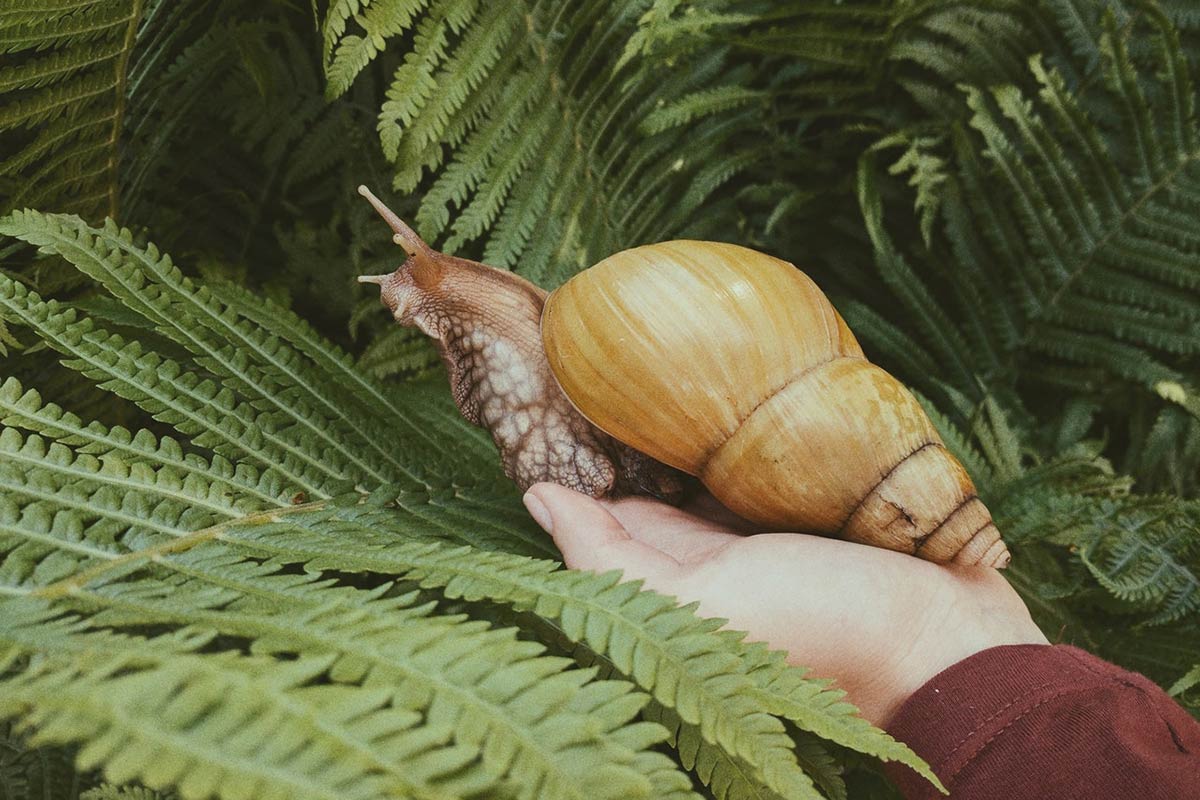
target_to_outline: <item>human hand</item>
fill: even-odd
[[[646,588],[687,601],[698,601],[701,616],[727,618],[729,628],[747,631],[749,638],[788,652],[790,663],[809,667],[815,676],[833,678],[871,723],[884,727],[905,699],[936,674],[972,654],[996,645],[1047,643],[1015,591],[999,573],[989,568],[938,565],[904,554],[834,539],[795,533],[765,533],[746,537],[744,525],[708,497],[687,511],[643,497],[601,502],[555,484],[533,485],[524,498],[531,515],[551,534],[569,567],[595,571],[623,570],[626,579],[644,579]]]

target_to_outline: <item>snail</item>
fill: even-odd
[[[598,497],[638,492],[678,502],[694,475],[730,510],[762,526],[834,536],[912,554],[932,561],[1005,567],[1011,556],[965,470],[947,449],[915,397],[895,377],[868,361],[848,326],[813,281],[789,262],[743,247],[715,242],[673,241],[637,247],[611,255],[549,293],[514,273],[434,251],[365,187],[358,188],[390,226],[408,258],[391,274],[359,277],[360,282],[375,283],[398,324],[416,326],[436,340],[456,404],[466,419],[491,431],[507,475],[523,490],[537,481],[549,480]]]

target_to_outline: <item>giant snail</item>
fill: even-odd
[[[575,276],[551,293],[510,272],[434,251],[365,187],[358,188],[390,226],[408,258],[394,273],[358,278],[380,286],[382,300],[399,324],[417,327],[435,340],[448,372],[455,402],[466,419],[491,431],[507,475],[523,489],[539,481],[555,482],[595,496],[640,492],[677,500],[689,475],[697,476],[720,502],[742,517],[772,529],[824,534],[912,554],[932,561],[1005,567],[1011,556],[965,470],[946,448],[916,399],[899,381],[867,359],[845,322],[812,280],[786,261],[736,245],[698,241],[672,241],[621,250]]]

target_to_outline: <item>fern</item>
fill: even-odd
[[[917,176],[916,206],[927,246],[932,232],[952,247],[955,268],[935,263],[932,251],[904,253],[887,229],[877,156],[865,156],[859,170],[860,196],[881,273],[921,332],[916,342],[946,366],[960,391],[978,392],[977,377],[990,384],[1004,384],[1016,368],[1027,380],[1092,397],[1123,384],[1156,394],[1159,386],[1188,386],[1200,331],[1194,300],[1196,244],[1185,221],[1191,215],[1197,135],[1194,84],[1178,31],[1154,4],[1136,4],[1129,26],[1121,27],[1116,10],[1100,19],[1064,3],[1046,3],[1053,24],[1068,26],[1066,40],[1087,58],[1080,74],[1073,63],[1032,52],[1019,64],[1006,60],[985,83],[966,81],[946,63],[931,66],[960,98],[943,101],[964,111],[946,127],[944,155],[926,155],[938,164],[934,181]],[[1016,36],[1002,36],[983,46],[991,54],[1016,46]],[[969,33],[961,27],[946,27],[943,35],[965,44]],[[1107,131],[1098,122],[1112,112],[1120,125]],[[939,225],[929,219],[932,207],[943,208]],[[1014,303],[994,302],[1007,292]],[[933,298],[952,297],[949,307]],[[927,388],[939,400],[941,389]]]
[[[244,495],[261,504],[279,504],[285,496],[287,488],[275,472],[263,472],[216,457],[208,460],[187,452],[175,440],[165,437],[160,439],[145,429],[132,433],[121,428],[109,428],[97,422],[85,424],[76,416],[51,403],[45,403],[35,390],[25,391],[18,381],[9,378],[0,387],[0,420],[12,430],[23,428],[77,448],[80,453],[95,453],[123,458],[130,463],[173,469],[186,480],[212,480],[224,496],[234,497]]]
[[[277,428],[295,426],[319,442],[321,463],[314,462],[314,467],[325,468],[326,463],[338,466],[336,473],[355,480],[388,481],[401,475],[381,464],[392,455],[382,449],[381,441],[360,430],[357,441],[364,449],[378,451],[380,462],[366,460],[336,441],[337,426],[356,424],[342,409],[336,397],[319,394],[311,376],[303,374],[293,354],[278,348],[266,335],[247,326],[239,326],[206,291],[198,290],[166,259],[160,259],[154,249],[133,248],[131,235],[110,225],[93,241],[87,241],[81,225],[63,226],[50,219],[27,213],[14,214],[13,220],[25,239],[47,250],[61,254],[155,326],[155,330],[190,350],[199,366],[223,377],[225,386],[243,396],[253,405],[274,407]],[[248,352],[262,366],[256,369],[240,363]],[[281,395],[285,388],[301,396],[285,400]]]
[[[515,776],[525,785],[548,796],[570,797],[598,791],[636,794],[637,779],[617,766],[633,756],[623,757],[613,741],[606,745],[611,779],[629,783],[606,790],[586,782],[600,754],[586,752],[595,737],[567,731],[589,728],[582,718],[568,713],[546,713],[543,709],[590,702],[589,693],[605,693],[604,712],[590,715],[594,724],[618,727],[641,706],[636,696],[623,699],[628,687],[614,695],[606,684],[593,684],[569,701],[587,674],[561,673],[562,659],[531,659],[540,647],[512,640],[512,631],[487,633],[485,623],[466,624],[459,618],[397,615],[397,604],[389,601],[371,613],[348,609],[342,612],[317,606],[303,623],[290,618],[293,611],[280,604],[267,613],[243,610],[198,614],[176,600],[155,602],[142,585],[127,595],[106,596],[102,604],[150,619],[194,618],[230,634],[255,638],[257,653],[333,652],[341,656],[328,665],[337,683],[361,683],[366,687],[396,687],[406,703],[426,714],[423,741],[454,739],[463,752],[457,759],[444,752],[430,760],[466,761],[481,753],[486,771]],[[648,736],[641,746],[655,743],[656,736]],[[204,603],[204,593],[190,599]]]
[[[686,155],[677,123],[705,114],[740,108],[757,96],[754,91],[696,89],[700,82],[722,69],[719,59],[700,57],[692,71],[679,69],[665,80],[646,81],[616,59],[646,2],[588,3],[568,8],[477,3],[473,0],[444,0],[435,3],[377,0],[356,16],[357,3],[333,4],[324,21],[329,94],[338,96],[391,47],[403,48],[377,124],[384,154],[396,165],[394,188],[409,192],[429,176],[431,182],[416,216],[420,231],[429,238],[446,238],[446,248],[454,251],[486,236],[485,257],[502,266],[518,266],[535,281],[555,282],[604,252],[595,248],[652,239],[682,224],[714,191],[763,156],[750,150],[731,160],[718,150],[729,132],[714,126],[713,147],[698,146],[704,137],[689,136]],[[691,192],[696,197],[679,208],[659,199]]]
[[[228,794],[230,785],[265,785],[277,796],[316,797],[372,797],[389,792],[404,796],[444,796],[455,792],[453,771],[463,758],[421,759],[435,743],[410,731],[419,716],[394,704],[387,689],[355,693],[341,687],[308,685],[328,667],[328,659],[304,659],[285,666],[277,661],[235,656],[208,658],[187,655],[203,640],[168,637],[147,640],[80,634],[79,624],[16,601],[7,601],[1,638],[9,658],[33,647],[51,658],[8,681],[1,713],[18,713],[41,729],[34,740],[94,740],[78,757],[82,764],[105,764],[107,778],[118,783],[136,777],[152,787],[175,784],[191,795]],[[410,751],[406,773],[388,767],[379,750]],[[296,738],[285,747],[275,747],[260,733],[286,725]],[[218,716],[203,713],[224,697],[229,713]],[[258,738],[258,747],[245,746]]]
[[[290,533],[286,550],[270,549],[274,558],[308,557],[310,566],[343,570],[363,569],[406,576],[442,589],[450,597],[511,603],[518,609],[531,611],[554,622],[566,637],[607,656],[616,669],[645,687],[663,704],[676,710],[684,721],[699,726],[703,738],[738,754],[775,752],[770,761],[757,763],[754,756],[743,756],[764,773],[767,784],[785,797],[806,785],[787,775],[794,760],[788,753],[782,729],[755,717],[753,697],[767,710],[833,741],[883,758],[897,758],[913,764],[907,750],[854,716],[852,707],[840,702],[841,693],[825,691],[821,683],[803,680],[797,670],[785,668],[778,654],[769,658],[753,647],[735,659],[717,658],[718,654],[738,653],[741,646],[723,636],[727,643],[700,664],[710,672],[691,672],[687,663],[715,644],[697,635],[713,627],[696,619],[685,609],[674,611],[669,600],[637,593],[614,574],[592,577],[551,572],[552,562],[524,562],[502,554],[481,555],[474,565],[464,551],[415,550],[410,554],[398,550],[390,562],[382,552],[368,561],[338,556],[325,544],[301,533],[314,527],[296,515],[289,515]],[[319,530],[337,529],[332,520],[323,519]],[[369,528],[387,530],[387,521],[378,521]]]
[[[185,372],[178,363],[146,352],[135,342],[127,342],[117,335],[108,333],[53,301],[47,303],[9,278],[0,279],[0,301],[8,318],[39,326],[48,343],[70,358],[67,365],[100,382],[113,392],[140,405],[151,414],[193,437],[199,445],[236,459],[249,458],[263,465],[278,461],[278,469],[296,488],[324,496],[321,487],[338,476],[321,462],[318,453],[289,443],[276,431],[259,424],[257,412],[209,380],[200,380]]]
[[[110,292],[131,317],[127,329],[177,353],[177,361],[103,330],[91,319],[0,275],[2,313],[66,356],[64,362],[181,430],[189,442],[82,420],[10,378],[0,386],[0,552],[7,672],[1,714],[32,730],[33,744],[81,745],[78,763],[117,783],[132,781],[190,796],[235,796],[251,784],[289,796],[472,796],[506,787],[521,797],[692,797],[690,783],[672,760],[649,749],[667,739],[688,743],[702,777],[722,799],[754,796],[819,797],[784,722],[861,752],[902,761],[936,780],[909,750],[859,718],[838,692],[670,600],[606,577],[563,572],[557,563],[514,554],[544,551],[514,508],[512,495],[474,455],[405,462],[405,448],[428,449],[443,441],[484,443],[445,401],[431,408],[419,383],[402,395],[362,373],[347,356],[295,316],[232,286],[209,287],[183,276],[168,258],[113,225],[92,229],[73,218],[20,211],[0,223],[0,228],[69,261]],[[441,606],[463,600],[540,616],[586,668],[545,653],[545,646]],[[255,745],[229,733],[254,718],[298,736],[286,749]],[[829,762],[810,737],[802,754],[827,787]],[[379,474],[353,468],[369,447],[379,454]],[[207,713],[216,697],[235,698],[238,713]],[[355,484],[376,493],[338,495]]]
[[[82,773],[75,768],[73,762],[74,753],[68,748],[48,747],[34,748],[9,725],[0,725],[0,787],[7,797],[22,800],[47,797],[56,800],[79,800],[87,794],[84,790],[96,784],[98,779],[94,774]]]
[[[640,593],[627,584],[616,584],[617,576],[576,576],[554,571],[557,565],[429,543],[412,546],[387,546],[401,536],[412,537],[415,532],[393,515],[354,506],[337,513],[291,511],[278,518],[282,525],[221,526],[219,538],[222,542],[248,545],[258,555],[283,563],[302,562],[308,570],[369,571],[403,576],[443,590],[447,597],[510,603],[550,620],[570,640],[583,643],[698,728],[708,743],[742,755],[753,769],[763,770],[765,782],[784,796],[812,791],[796,766],[782,727],[754,709],[769,710],[839,743],[887,758],[898,758],[921,769],[909,751],[854,716],[852,707],[839,702],[841,695],[802,678],[799,672],[756,648],[743,649],[736,638],[713,634],[714,626],[692,616],[689,609],[675,609],[668,599]],[[142,554],[132,554],[80,574],[90,580],[112,567],[128,571]],[[203,604],[201,599],[182,600],[180,587],[174,587],[176,616]],[[254,622],[233,623],[226,615],[223,632],[248,636]],[[163,612],[146,605],[130,609],[135,619],[162,619]],[[294,610],[308,604],[295,598],[296,587],[276,605]],[[343,553],[338,541],[357,541],[367,557]],[[294,646],[303,636],[295,631],[280,639]],[[775,751],[772,760],[763,762],[759,754]],[[166,551],[175,552],[179,546],[168,542]],[[196,624],[199,615],[192,613],[186,617]],[[227,578],[220,583],[229,590],[233,586]],[[198,574],[191,565],[183,573]]]
[[[1009,577],[1044,630],[1149,675],[1194,705],[1200,565],[1195,544],[1200,446],[1195,209],[1195,63],[1200,17],[1182,0],[1114,0],[1100,9],[1078,0],[806,0],[802,2],[631,0],[553,5],[446,0],[335,0],[326,4],[88,0],[16,1],[0,12],[0,212],[28,205],[119,223],[21,210],[1,219],[0,334],[0,717],[0,786],[8,795],[105,798],[291,796],[784,798],[889,796],[872,766],[880,758],[926,769],[909,750],[860,719],[838,691],[686,607],[610,576],[566,572],[498,469],[489,437],[456,415],[427,342],[395,327],[351,278],[396,267],[388,234],[348,187],[392,182],[397,208],[446,248],[517,270],[548,287],[617,249],[672,236],[738,241],[794,260],[826,288],[871,355],[916,388],[944,440],[966,466],[1015,553]]]
[[[1091,509],[1090,526],[1063,535],[1081,549],[1081,558],[1100,583],[1115,596],[1155,610],[1147,623],[1154,624],[1179,620],[1200,610],[1200,561],[1197,557],[1197,527],[1200,523],[1200,510],[1193,504],[1168,503],[1162,499],[1148,498],[1140,501],[1116,504],[1111,501],[1103,502]]]
[[[1193,668],[1193,669],[1183,676],[1170,687],[1170,693],[1175,696],[1185,695],[1187,693],[1200,683],[1200,664]]]
[[[425,722],[429,726],[444,718],[446,735],[420,737],[427,747],[446,738],[451,728],[483,754],[485,764],[502,773],[512,771],[547,796],[575,796],[579,792],[600,790],[581,782],[596,766],[580,749],[587,740],[583,718],[543,717],[538,709],[549,703],[558,708],[586,677],[553,676],[562,670],[563,659],[530,660],[541,648],[512,640],[511,632],[488,631],[485,623],[464,623],[461,617],[428,616],[431,606],[412,607],[413,593],[393,600],[377,600],[378,592],[330,589],[328,581],[301,580],[247,563],[209,553],[171,565],[176,577],[165,583],[140,581],[132,585],[109,585],[99,592],[74,592],[76,604],[93,611],[104,608],[101,618],[109,625],[120,619],[184,623],[254,640],[259,653],[334,652],[339,657],[325,665],[335,682],[400,686],[407,701],[435,716]],[[605,714],[589,713],[590,723],[610,719],[617,726],[641,704],[617,699],[605,684],[589,684],[589,691],[604,693]],[[610,790],[620,797],[630,788],[623,783]],[[642,735],[640,748],[657,740]],[[621,775],[609,764],[609,781]],[[572,703],[588,703],[586,691]],[[605,757],[616,755],[609,746]]]
[[[1098,456],[1099,444],[1085,441],[1046,463],[1032,464],[1022,455],[1013,465],[1015,472],[1006,482],[983,484],[980,489],[1021,560],[1009,576],[1043,627],[1063,640],[1096,650],[1170,684],[1195,661],[1187,652],[1198,644],[1194,622],[1200,595],[1200,561],[1196,554],[1194,530],[1200,519],[1195,503],[1131,494],[1131,480],[1114,472],[1110,464]],[[991,453],[1017,453],[1028,448],[1000,416],[983,426],[981,441],[991,441]],[[1124,619],[1120,624],[1091,624],[1097,606],[1109,606],[1115,599],[1123,602],[1108,612]],[[963,444],[954,444],[958,434],[948,440],[956,450]],[[967,455],[968,459],[984,457],[978,451]],[[942,419],[939,430],[950,424]]]
[[[0,68],[0,89],[6,98],[0,109],[0,149],[6,153],[0,173],[15,180],[18,188],[0,203],[0,212],[23,204],[49,205],[95,217],[103,209],[112,215],[117,209],[117,143],[125,105],[127,68],[142,10],[142,0],[102,0],[71,2],[17,2],[8,6],[0,19],[0,52],[8,54],[12,65]]]

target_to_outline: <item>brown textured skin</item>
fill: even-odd
[[[410,256],[393,274],[360,279],[380,284],[382,301],[399,324],[418,328],[437,342],[439,353],[448,371],[453,398],[464,418],[490,432],[499,452],[506,475],[523,490],[540,481],[550,481],[597,497],[634,493],[650,494],[675,502],[682,498],[686,476],[622,444],[594,427],[573,407],[553,377],[541,343],[539,324],[547,292],[513,273],[433,251],[379,204],[376,209],[391,223]]]

